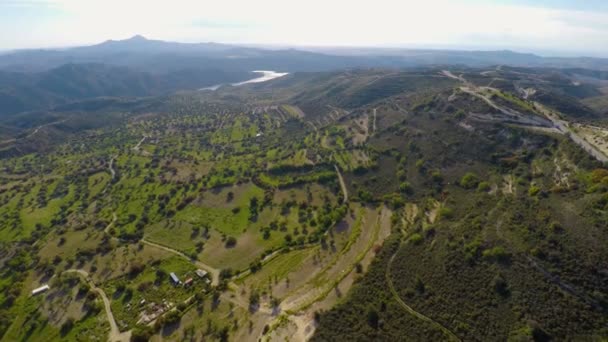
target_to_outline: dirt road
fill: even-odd
[[[113,167],[113,165],[115,157],[113,157],[110,159],[109,166],[109,170],[111,174],[111,179],[114,180],[116,173]]]
[[[145,140],[148,137],[144,135],[143,137],[138,143],[134,148],[133,146],[133,150],[138,151],[139,151],[141,145]]]
[[[534,102],[536,109],[540,111],[544,115],[548,118],[559,131],[569,136],[571,140],[581,147],[591,155],[598,160],[605,163],[608,162],[608,157],[573,130],[568,127],[568,122],[562,119],[555,113],[550,110],[538,102]]]
[[[548,126],[556,129],[561,133],[566,135],[575,143],[584,149],[585,151],[598,160],[605,163],[608,162],[608,156],[603,153],[569,127],[568,121],[561,119],[558,114],[554,112],[537,102],[534,101],[535,109],[546,118],[546,120],[539,117],[535,117],[531,115],[525,115],[509,108],[499,106],[482,92],[483,89],[494,90],[498,89],[486,87],[484,88],[478,87],[468,82],[461,76],[456,76],[449,71],[445,70],[441,73],[447,77],[459,80],[465,84],[460,89],[464,92],[477,97],[483,100],[492,107],[498,110],[503,114],[512,118],[516,118],[517,122],[524,125],[539,126],[544,127]],[[526,97],[536,90],[529,88],[525,92]]]
[[[417,318],[421,320],[429,323],[435,327],[443,332],[450,341],[461,341],[454,333],[449,330],[439,323],[419,312],[418,312],[404,302],[401,298],[396,290],[392,281],[391,272],[391,267],[399,249],[396,249],[395,253],[394,253],[389,261],[385,274],[386,278],[390,291],[394,298],[397,303],[410,314]]]
[[[344,196],[343,203],[347,203],[348,201],[348,191],[341,173],[337,165],[334,165],[336,171],[338,176],[339,182],[341,186],[343,193]]]
[[[169,247],[149,241],[144,238],[140,241],[147,245],[160,249],[164,250],[171,253],[179,256],[191,262],[197,267],[201,269],[205,270],[211,274],[212,278],[212,285],[216,287],[219,283],[219,270],[199,261],[191,259],[189,256],[179,251]]]
[[[26,139],[30,138],[38,133],[42,128],[58,124],[65,122],[67,120],[62,120],[54,122],[53,122],[38,126],[33,132],[26,136]]]
[[[526,115],[505,107],[498,105],[487,96],[483,94],[477,89],[469,87],[461,87],[460,89],[464,92],[481,99],[493,108],[499,111],[504,115],[508,117],[511,122],[516,124],[523,125],[532,126],[549,127],[552,125],[550,121],[542,118],[541,116]]]
[[[105,293],[101,288],[96,287],[86,271],[78,269],[70,269],[63,272],[66,273],[76,273],[82,277],[89,285],[91,288],[91,290],[99,294],[103,301],[106,314],[108,321],[110,325],[110,331],[108,341],[113,342],[126,342],[130,341],[131,332],[129,331],[121,333],[116,323],[115,319],[111,310],[111,304],[109,299]]]
[[[104,230],[104,233],[109,234],[109,231],[114,224],[117,220],[117,216],[116,213],[112,213],[113,217],[112,221],[108,224]]]
[[[377,128],[376,124],[377,118],[377,108],[373,108],[373,120],[372,129],[373,127],[372,134],[374,134],[376,132]]]

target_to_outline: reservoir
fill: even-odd
[[[255,70],[251,72],[261,74],[260,76],[249,80],[230,84],[233,86],[239,86],[252,83],[259,83],[267,81],[287,75],[289,73],[282,73],[273,71],[263,70]],[[210,90],[214,91],[225,84],[214,85],[209,87],[205,87],[198,90]]]

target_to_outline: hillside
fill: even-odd
[[[253,73],[236,71],[230,72],[214,69],[196,69],[192,70],[184,69],[164,74],[154,74],[137,71],[124,67],[119,67],[100,64],[66,64],[44,72],[32,73],[0,72],[0,116],[26,111],[46,109],[72,102],[98,97],[136,97],[155,96],[180,90],[191,90],[219,84],[236,82],[250,79],[255,77]]]
[[[608,338],[608,198],[608,126],[600,100],[607,95],[601,71],[503,67],[482,68],[365,69],[328,72],[296,72],[265,83],[221,87],[215,91],[186,91],[142,98],[136,93],[163,89],[156,75],[130,71],[112,78],[71,76],[75,81],[56,84],[46,72],[28,75],[47,94],[77,97],[115,91],[132,92],[134,98],[99,97],[57,105],[53,109],[9,115],[0,130],[0,337],[1,341],[151,340],[272,341],[516,340],[602,340]],[[77,65],[50,72],[66,76]],[[35,296],[31,291],[44,285],[50,286]]]

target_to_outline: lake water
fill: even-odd
[[[256,70],[251,72],[257,73],[262,75],[261,76],[245,81],[230,84],[233,86],[239,86],[252,83],[259,83],[267,81],[287,75],[289,73],[281,73],[273,71],[263,70]],[[225,84],[216,85],[199,89],[200,90],[210,90],[214,91]]]

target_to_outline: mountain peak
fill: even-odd
[[[143,36],[138,34],[139,35],[136,35],[126,40],[131,41],[147,41],[148,39]]]

